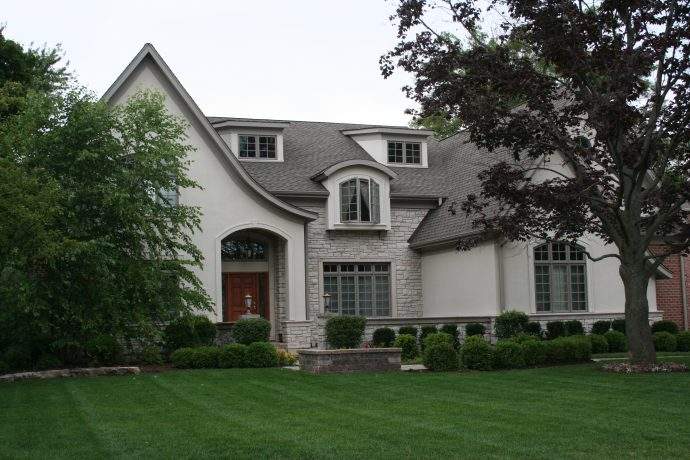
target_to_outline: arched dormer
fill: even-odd
[[[398,176],[389,168],[374,161],[366,160],[348,160],[333,165],[311,178],[320,181],[329,192],[329,197],[327,207],[327,229],[332,230],[390,230],[390,181]]]

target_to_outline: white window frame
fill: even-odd
[[[536,314],[571,314],[590,312],[589,272],[588,274],[589,266],[584,253],[585,249],[580,245],[573,245],[582,252],[582,259],[576,260],[570,260],[570,252],[573,246],[569,243],[560,241],[555,241],[538,244],[531,248],[532,267],[533,273],[532,285],[534,290],[534,306]],[[554,276],[553,274],[555,266],[565,266],[567,281],[565,285],[568,310],[553,310]],[[573,285],[571,271],[573,266],[577,266],[582,267],[582,285],[584,288],[584,309],[573,309],[572,289]],[[538,276],[537,271],[538,266],[547,267],[549,279],[549,304],[548,309],[540,309],[540,303],[538,297],[539,293],[537,287]],[[553,244],[561,244],[565,245],[565,260],[554,259],[553,254]],[[547,259],[537,260],[536,252],[545,246],[547,249]]]
[[[277,161],[279,156],[278,153],[278,136],[274,134],[240,133],[238,135],[238,159],[244,160]],[[251,137],[255,138],[254,147],[254,156],[242,156],[241,146],[242,146],[242,137]],[[261,156],[261,137],[273,139],[273,157],[268,156],[264,157]]]
[[[341,223],[348,224],[352,223],[359,224],[367,224],[376,225],[381,223],[381,185],[374,179],[370,177],[351,177],[338,182],[338,213]],[[355,180],[356,211],[357,219],[343,219],[343,186]],[[369,220],[362,220],[362,207],[361,182],[368,181],[368,192]]]
[[[422,142],[414,141],[391,140],[387,140],[386,145],[386,159],[388,164],[394,165],[423,166],[423,149]],[[389,154],[390,144],[402,144],[402,161],[391,161]],[[408,149],[408,146],[417,146],[418,160],[417,162],[408,161],[408,157],[407,153]]]
[[[336,277],[337,291],[336,295],[331,294],[331,309],[327,310],[322,306],[324,314],[342,315],[342,303],[340,297],[342,293],[342,277],[354,277],[354,313],[349,312],[345,314],[352,314],[369,318],[389,318],[395,316],[395,302],[394,289],[395,271],[394,264],[389,260],[325,260],[320,262],[320,286],[322,299],[326,290],[325,281],[326,277]],[[383,315],[375,314],[369,315],[361,314],[362,310],[360,306],[360,277],[371,277],[371,305],[372,313],[377,313],[378,309],[376,305],[377,296],[376,281],[376,276],[387,276],[387,293],[388,301],[387,314]],[[376,265],[387,265],[387,271],[376,271]],[[329,265],[337,265],[337,271],[333,272],[324,268]],[[353,271],[341,272],[342,266],[353,266]],[[360,271],[361,266],[371,266],[371,270]],[[337,311],[332,310],[333,306],[337,307]]]

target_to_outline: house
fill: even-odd
[[[394,126],[219,117],[205,117],[153,46],[146,44],[103,96],[111,105],[120,103],[142,88],[152,88],[164,93],[169,111],[187,119],[189,142],[195,146],[190,174],[204,189],[180,190],[171,199],[202,207],[202,231],[194,237],[206,260],[198,275],[216,307],[210,315],[223,329],[247,311],[246,302],[272,323],[272,338],[291,348],[323,347],[325,318],[333,313],[368,316],[367,335],[376,327],[492,321],[503,309],[525,310],[535,320],[580,319],[587,325],[597,319],[621,317],[625,298],[615,258],[592,263],[583,255],[584,248],[594,257],[612,251],[595,237],[583,238],[579,246],[535,241],[521,244],[489,239],[466,253],[455,250],[458,239],[477,233],[459,207],[466,194],[479,188],[477,173],[505,152],[490,154],[468,143],[464,133],[436,141],[430,131]],[[648,290],[651,318],[660,318],[656,301],[656,280],[651,278]]]
[[[688,292],[690,292],[690,285],[687,256],[679,254],[674,254],[666,258],[664,262],[665,268],[670,272],[672,276],[657,280],[657,290],[656,288],[658,310],[662,313],[664,319],[673,321],[678,325],[679,329],[688,330],[690,326],[690,319],[688,303]],[[664,253],[667,249],[660,244],[652,248],[656,253]]]

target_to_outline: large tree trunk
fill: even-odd
[[[620,275],[624,284],[625,296],[626,335],[628,342],[630,360],[634,363],[652,363],[656,361],[656,357],[651,330],[649,323],[649,308],[647,296],[647,291],[649,280],[649,275],[644,265],[644,259],[628,263],[623,262],[620,267]]]

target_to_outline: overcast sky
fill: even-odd
[[[5,35],[26,45],[31,43],[53,45],[60,43],[79,81],[100,96],[146,42],[153,44],[206,115],[393,124],[408,124],[409,118],[403,111],[412,105],[399,90],[410,77],[399,75],[384,81],[378,67],[378,58],[395,43],[395,29],[388,19],[395,6],[390,0],[351,0],[339,2],[327,0],[177,1],[121,0],[116,2],[92,1],[50,1],[2,0],[0,23],[6,24]]]

